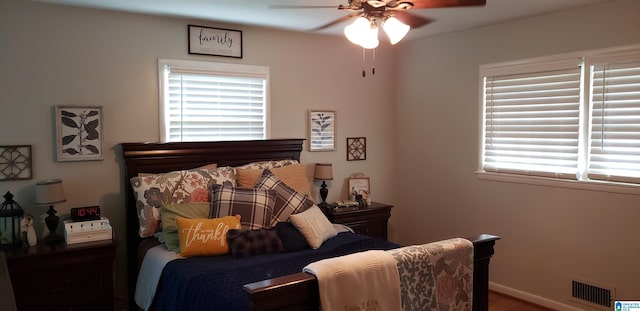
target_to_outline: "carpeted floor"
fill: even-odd
[[[551,309],[533,304],[516,298],[492,291],[489,291],[489,310],[494,311],[553,311],[555,310]]]

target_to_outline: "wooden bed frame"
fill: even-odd
[[[211,142],[165,143],[125,143],[121,144],[125,167],[124,181],[126,197],[128,286],[131,310],[137,310],[134,297],[138,268],[138,247],[144,240],[138,236],[139,225],[136,210],[136,204],[130,179],[140,173],[158,173],[193,168],[217,162],[218,166],[237,166],[257,161],[288,159],[300,160],[304,139],[275,139],[271,140]],[[244,289],[248,294],[251,310],[318,310],[319,300],[317,280],[310,274],[300,272],[294,274],[245,285]],[[488,311],[488,284],[489,262],[494,252],[493,246],[500,237],[484,234],[469,239],[474,245],[473,311]]]

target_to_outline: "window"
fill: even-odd
[[[588,172],[588,177],[592,179],[600,179],[627,182],[640,182],[640,59],[627,61],[623,60],[617,61],[613,60],[604,64],[596,63],[590,67],[591,73],[591,123],[590,154]]]
[[[640,46],[587,52],[504,64],[483,65],[480,69],[482,88],[482,106],[480,172],[518,176],[533,176],[584,182],[600,180],[640,184]]]
[[[269,69],[265,67],[218,63],[161,59],[157,62],[159,67],[160,130],[161,142],[239,140],[266,139],[268,135],[268,97]]]

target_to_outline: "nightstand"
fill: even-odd
[[[333,223],[343,224],[348,226],[358,233],[378,238],[387,239],[387,224],[392,206],[387,204],[372,202],[372,204],[366,207],[343,207],[336,209],[334,204],[330,205],[329,208],[323,210],[328,219]]]
[[[7,261],[17,305],[19,310],[114,310],[114,302],[113,268],[116,255],[116,244],[114,240],[99,241],[73,244],[69,245],[61,242],[47,244],[43,241],[39,241],[37,246],[6,251]]]

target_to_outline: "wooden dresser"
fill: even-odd
[[[387,239],[387,235],[388,231],[387,227],[392,205],[374,202],[372,204],[366,207],[358,208],[360,207],[347,208],[343,207],[336,209],[334,205],[329,205],[329,207],[323,209],[323,211],[329,220],[333,223],[343,224],[348,226],[358,233],[378,238]]]
[[[37,246],[7,251],[6,256],[18,310],[114,310],[114,286],[113,278],[114,260],[116,256],[116,243],[112,240],[106,240],[68,245],[63,242],[48,244],[39,240]]]

